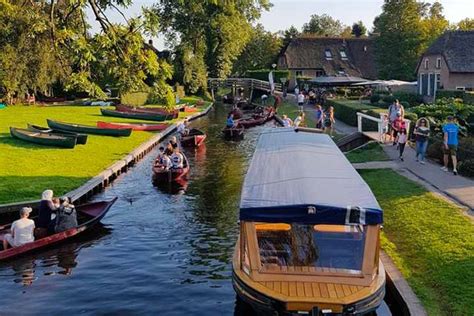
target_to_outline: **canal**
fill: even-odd
[[[236,299],[231,282],[231,261],[238,230],[238,207],[241,185],[261,127],[248,130],[243,141],[237,143],[222,141],[221,132],[227,110],[219,104],[208,115],[194,122],[193,126],[204,130],[208,135],[205,146],[197,150],[185,151],[191,165],[190,180],[175,187],[153,187],[151,180],[151,167],[156,151],[152,152],[127,173],[123,174],[103,192],[95,196],[94,200],[108,199],[118,195],[119,199],[97,229],[80,238],[41,252],[23,257],[0,265],[0,314],[52,314],[56,315],[75,314],[105,314],[216,315],[249,314],[236,307]],[[385,304],[377,314],[390,315]]]

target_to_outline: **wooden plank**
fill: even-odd
[[[290,297],[294,297],[297,296],[296,282],[292,281],[290,281],[289,284],[289,295]]]
[[[329,297],[333,298],[337,298],[337,295],[334,284],[330,283],[328,284],[327,285],[327,289],[329,293]]]
[[[319,283],[320,293],[321,293],[321,297],[325,298],[334,297],[330,295],[328,285],[324,283]]]
[[[312,282],[311,284],[313,292],[313,296],[316,297],[321,297],[321,293],[320,288],[318,283]]]
[[[348,296],[352,294],[352,292],[349,285],[345,284],[342,285],[342,286],[344,294],[346,295],[344,296]]]
[[[304,282],[304,288],[305,296],[308,297],[313,297],[314,295],[312,289],[312,284],[309,282]]]
[[[304,282],[296,282],[297,294],[300,297],[304,297],[305,295],[305,293]]]
[[[273,286],[274,288],[273,283],[275,282],[265,282],[265,286],[270,289],[273,290]]]
[[[350,286],[351,292],[353,294],[359,291],[357,286],[352,285]]]
[[[281,293],[281,282],[277,281],[275,282],[274,283],[274,291],[278,293]]]
[[[341,298],[345,296],[343,289],[341,284],[335,284],[335,288],[337,295],[338,298]]]
[[[289,294],[289,282],[284,281],[282,282],[281,283],[281,292],[283,295],[288,296]]]

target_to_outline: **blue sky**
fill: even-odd
[[[300,29],[305,22],[307,22],[312,14],[327,14],[342,21],[345,24],[349,25],[361,19],[370,30],[374,17],[380,14],[383,0],[272,0],[273,6],[269,12],[264,12],[259,22],[263,24],[267,30],[275,31],[286,29],[292,25]],[[474,0],[438,0],[444,5],[444,13],[448,20],[452,22],[457,22],[467,17],[474,18]],[[134,16],[139,14],[141,6],[149,6],[159,0],[140,0],[138,1],[133,1],[133,5],[124,11],[127,16]],[[155,39],[155,45],[161,50],[164,46],[162,39]],[[119,14],[112,14],[112,21],[122,21],[123,19]],[[98,29],[97,23],[93,21],[92,14],[88,15],[94,30]],[[434,1],[424,0],[428,2]]]

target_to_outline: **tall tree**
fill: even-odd
[[[281,32],[282,33],[283,41],[283,45],[286,46],[291,40],[300,36],[300,33],[297,28],[292,25],[288,29]]]
[[[414,71],[423,47],[423,25],[419,13],[420,8],[416,0],[385,0],[382,13],[378,18],[376,27],[380,35],[376,40],[376,55],[379,71],[379,76],[384,79],[414,80]]]
[[[474,31],[474,19],[466,18],[457,23],[456,27],[458,30],[467,31]]]
[[[351,33],[352,35],[358,38],[362,36],[365,36],[367,32],[367,28],[365,26],[362,21],[358,21],[358,22],[353,24],[352,26]]]
[[[315,14],[311,15],[310,22],[303,24],[303,33],[312,34],[322,36],[340,36],[344,29],[344,25],[338,20],[333,18],[326,14],[319,15]]]
[[[448,29],[449,25],[448,21],[443,14],[443,7],[441,3],[436,1],[431,5],[427,4],[420,6],[421,10],[420,14],[425,18],[422,19],[423,39],[423,49],[427,48],[431,44],[441,35]]]

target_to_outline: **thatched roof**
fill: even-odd
[[[441,55],[444,57],[450,71],[450,72],[461,73],[470,73],[474,72],[474,31],[448,31],[439,37],[426,51],[422,56],[437,55]]]
[[[319,37],[300,37],[292,40],[282,52],[281,56],[285,57],[286,63],[289,69],[323,69],[327,76],[337,76],[342,68],[347,76],[361,77],[374,80],[377,76],[377,70],[375,65],[374,48],[374,42],[372,38],[341,38]],[[326,50],[331,51],[332,59],[328,60],[325,55]],[[346,52],[347,59],[343,59],[340,53],[342,51]]]

